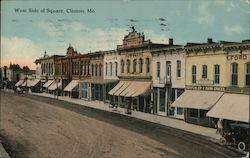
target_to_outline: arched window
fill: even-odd
[[[137,60],[135,58],[133,61],[133,71],[135,74],[136,70]]]
[[[121,60],[121,73],[124,73],[124,60]]]
[[[238,85],[238,64],[236,63],[232,63],[231,66],[231,84],[234,85]]]
[[[143,71],[143,59],[140,58],[139,61],[139,72],[142,73]]]
[[[86,75],[86,71],[87,63],[85,61],[84,66],[84,75]]]
[[[105,74],[107,77],[108,73],[108,63],[106,61],[105,66]]]
[[[110,63],[110,76],[112,76],[113,72],[113,66],[111,61]]]
[[[91,75],[94,76],[94,65],[92,63],[91,68]]]
[[[95,76],[98,76],[98,64],[96,64],[95,67]]]
[[[181,62],[182,61],[178,60],[176,62],[176,69],[177,71],[176,70],[177,77],[181,77]]]
[[[118,64],[119,63],[115,62],[115,76],[118,76]]]
[[[247,86],[250,86],[250,63],[246,63],[246,78],[245,76],[246,80],[247,81],[245,81]]]
[[[90,75],[90,62],[88,62],[87,66],[88,66],[87,70],[88,68],[87,75]]]
[[[130,60],[128,58],[127,63],[127,73],[130,73]]]
[[[150,62],[149,58],[146,58],[146,73],[149,73],[150,71]]]
[[[102,76],[102,64],[99,64],[99,76]]]

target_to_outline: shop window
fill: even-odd
[[[231,66],[231,74],[232,72],[231,76],[232,74],[231,80],[231,84],[234,85],[238,85],[238,64],[236,63],[232,63]]]
[[[142,73],[143,71],[143,59],[140,58],[139,61],[139,72]]]
[[[207,110],[200,110],[200,118],[204,119],[205,117],[206,119]]]
[[[171,97],[171,101],[174,102],[175,100],[176,95],[175,92],[176,89],[172,88],[171,93],[172,94]]]
[[[202,78],[205,79],[207,78],[207,65],[202,65]]]
[[[127,60],[127,73],[130,73],[130,60]]]
[[[146,58],[146,72],[149,73],[150,71],[150,62],[149,58]]]
[[[115,76],[118,76],[118,64],[119,63],[115,62]]]
[[[110,64],[110,76],[114,75],[112,74],[113,72],[113,66],[111,61]]]
[[[108,73],[108,65],[109,64],[105,63],[105,74],[107,77]]]
[[[245,76],[246,80],[247,81],[245,81],[247,86],[250,86],[250,63],[247,63],[246,66],[246,78]]]
[[[160,78],[160,62],[156,62],[156,77],[159,78]]]
[[[165,91],[164,90],[160,90],[160,96],[159,100],[160,98],[159,102],[160,106],[159,104],[159,111],[161,112],[165,112]]]
[[[177,113],[178,115],[182,115],[184,110],[182,109],[184,108],[181,108],[177,107]]]
[[[136,72],[136,68],[137,62],[135,58],[133,61],[133,70],[134,74]]]
[[[214,82],[215,84],[219,84],[220,82],[220,66],[216,64],[215,66],[214,64]]]
[[[189,111],[190,117],[197,118],[198,118],[198,109],[189,109]]]
[[[181,61],[179,60],[178,59],[176,63],[177,65],[177,77],[181,77]]]
[[[121,73],[124,73],[124,60],[121,60]]]
[[[192,65],[192,83],[195,84],[196,82],[196,66],[194,65]]]

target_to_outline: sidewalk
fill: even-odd
[[[110,105],[111,104],[106,104],[100,101],[86,101],[82,99],[68,98],[70,97],[64,96],[59,96],[58,99],[61,100],[74,103],[88,107],[102,110],[110,112],[117,113],[128,116],[132,117],[151,122],[155,123],[174,128],[189,132],[208,137],[213,141],[218,142],[221,136],[218,134],[216,134],[216,129],[209,128],[192,124],[187,123],[181,120],[176,119],[162,116],[144,113],[145,112],[132,111],[132,114],[129,115],[125,113],[125,109],[124,108],[120,108],[114,109],[109,107]],[[56,96],[50,94],[44,93],[31,93],[29,94],[40,96],[52,98],[56,98]]]

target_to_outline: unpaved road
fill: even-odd
[[[1,92],[1,138],[4,146],[11,157],[30,158],[158,158],[162,157],[171,158],[183,157],[188,158],[239,157],[239,154],[226,148],[206,140],[205,138],[188,133],[139,120],[119,115],[88,108],[78,105],[57,100],[24,94],[20,95],[3,92]]]

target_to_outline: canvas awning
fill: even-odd
[[[210,91],[192,90],[186,90],[171,106],[175,107],[190,108],[197,109],[208,110],[217,103],[217,102],[221,97],[223,94],[223,92],[214,91]]]
[[[34,79],[36,80],[32,80],[31,85],[31,86],[35,86],[38,82],[39,84],[40,79]]]
[[[120,96],[120,94],[133,82],[129,81],[119,81],[125,83],[113,94],[116,96]]]
[[[124,83],[124,81],[120,81],[113,89],[108,92],[108,94],[113,95],[114,95],[114,94],[117,90],[121,88],[121,87]]]
[[[51,85],[54,80],[48,80],[43,86],[43,87],[47,88]]]
[[[79,87],[79,82],[78,84],[79,80],[72,80],[64,89],[64,91],[74,91],[72,90],[78,91]]]
[[[147,81],[121,81],[110,91],[109,92],[110,95],[120,96],[129,97],[135,97],[141,95],[142,95],[150,89],[151,82]]]
[[[61,88],[61,83],[59,82],[54,81],[48,88],[50,90],[54,90],[58,88]]]
[[[225,119],[238,121],[247,122],[249,123],[249,105],[250,107],[249,98],[250,100],[249,95],[239,94],[235,94],[225,93],[221,98],[215,105],[207,114],[207,116],[216,118],[220,118]]]
[[[26,87],[31,87],[32,80],[25,80],[27,81],[23,82],[21,86]]]
[[[14,85],[17,87],[22,85],[24,81],[25,80],[20,80]]]

